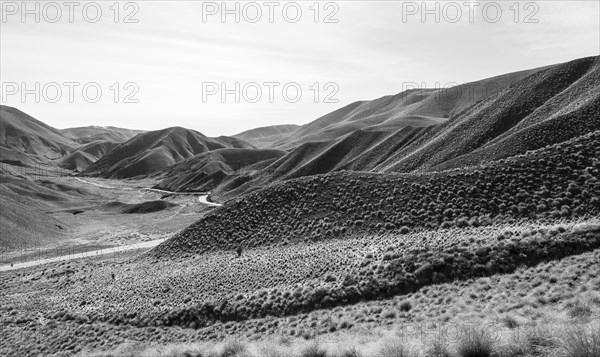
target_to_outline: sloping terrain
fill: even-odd
[[[137,213],[141,214],[157,212],[173,207],[176,207],[177,205],[167,201],[161,200],[153,200],[139,203],[131,204],[124,203],[117,201],[110,202],[102,205],[100,208],[101,210],[110,211],[129,214]]]
[[[539,347],[559,348],[571,327],[584,327],[600,315],[599,249],[593,248],[600,243],[597,223],[561,223],[550,225],[480,227],[401,236],[384,234],[349,240],[332,240],[300,245],[247,250],[239,259],[230,254],[210,253],[180,261],[149,263],[131,259],[94,259],[75,261],[0,275],[6,297],[0,301],[0,319],[4,338],[0,342],[0,354],[32,356],[40,353],[50,355],[67,350],[82,356],[252,356],[315,356],[301,351],[319,343],[330,352],[315,354],[323,357],[356,356],[418,356],[414,354],[382,354],[389,341],[381,341],[382,333],[388,328],[398,347],[407,343],[408,334],[424,324],[433,325],[426,340],[415,334],[415,338],[420,344],[431,343],[433,338],[458,344],[474,343],[467,338],[448,339],[447,331],[479,327],[494,333],[493,349],[500,356],[553,356]],[[446,353],[452,357],[480,356],[480,354]],[[301,342],[303,349],[292,351],[289,344]],[[246,340],[260,348],[246,352]],[[552,322],[563,328],[556,331],[547,329]],[[516,347],[526,347],[527,353],[514,353]],[[359,354],[351,348],[360,345]],[[486,265],[489,254],[495,257]],[[580,356],[562,353],[556,356]]]
[[[196,155],[172,166],[156,174],[165,178],[153,187],[156,188],[171,191],[210,191],[216,187],[232,175],[239,175],[241,170],[253,170],[252,166],[259,163],[276,159],[286,154],[286,151],[263,149],[219,149]]]
[[[64,223],[46,214],[29,199],[25,199],[7,190],[0,184],[0,249],[12,249],[34,245],[40,245],[57,240],[64,237],[66,228]]]
[[[527,76],[543,69],[543,68],[528,70],[507,74],[443,89],[410,89],[395,95],[387,96],[370,101],[355,102],[322,117],[297,129],[283,140],[279,141],[273,145],[281,147],[291,148],[307,142],[335,140],[349,133],[359,129],[393,132],[405,127],[420,127],[439,124],[461,112],[468,107],[482,99],[499,92]]]
[[[110,150],[103,141],[92,142],[69,157],[79,166],[103,155],[85,173],[113,177],[151,176],[140,180],[111,180],[71,177],[78,187],[47,180],[30,180],[20,171],[0,165],[0,173],[11,176],[0,183],[0,245],[53,240],[67,229],[60,220],[75,223],[98,219],[100,236],[113,233],[119,239],[142,232],[139,225],[161,230],[183,212],[187,228],[175,225],[159,238],[172,237],[152,250],[54,263],[0,273],[0,355],[161,356],[411,356],[487,357],[546,356],[599,356],[600,345],[600,177],[599,58],[587,58],[505,77],[506,84],[497,93],[455,98],[444,104],[435,101],[436,91],[416,91],[343,108],[298,136],[291,152],[259,149],[239,138],[208,138],[197,132],[177,127],[138,135]],[[169,190],[213,190],[222,199],[233,197],[222,206],[194,208],[197,198],[190,195],[170,196],[144,189],[164,175],[157,187]],[[62,207],[51,216],[43,212],[55,202],[83,202],[88,188],[108,197],[79,207]],[[130,224],[114,233],[113,211]]]
[[[84,174],[97,175],[109,178],[123,178],[147,175],[170,166],[198,154],[225,148],[247,148],[250,144],[238,139],[224,137],[216,138],[209,138],[198,132],[178,127],[174,127],[161,130],[142,133],[116,147],[103,157],[85,170]]]
[[[259,148],[270,147],[274,143],[282,140],[299,127],[298,125],[289,124],[287,125],[278,125],[256,128],[232,136],[248,142]]]
[[[315,142],[303,144],[289,153],[257,171],[240,174],[237,180],[231,180],[216,188],[213,193],[221,198],[233,197],[251,191],[271,182],[325,173],[338,170],[370,150],[374,147],[390,141],[385,139],[391,136],[386,132],[357,130],[339,139],[329,142]],[[370,165],[375,161],[371,160]]]
[[[22,248],[28,246],[39,246],[65,238],[69,225],[49,215],[46,211],[55,208],[55,204],[65,203],[95,196],[84,189],[73,187],[63,183],[44,180],[32,180],[24,176],[17,176],[9,170],[1,170],[2,178],[0,185],[0,249],[9,249]]]
[[[600,57],[588,57],[547,68],[519,81],[497,95],[486,99],[469,108],[462,114],[441,125],[432,128],[418,140],[396,152],[374,169],[380,172],[406,172],[416,170],[434,170],[461,167],[512,156],[559,142],[600,129]]]
[[[101,141],[124,142],[132,138],[136,135],[146,131],[140,130],[136,130],[107,126],[106,127],[100,126],[89,126],[85,127],[78,127],[63,129],[60,131],[66,136],[77,142],[85,144],[95,141]]]
[[[511,76],[515,81],[496,94],[481,98],[474,104],[468,107],[469,101],[454,101],[462,109],[448,112],[453,117],[437,125],[405,127],[391,133],[367,128],[358,130],[334,140],[305,143],[294,149],[290,153],[255,175],[246,178],[244,183],[235,187],[225,186],[217,188],[214,193],[226,199],[240,195],[270,183],[293,178],[343,170],[378,172],[417,172],[442,170],[480,164],[517,155],[549,145],[561,142],[600,129],[600,57],[590,57]],[[350,115],[363,104],[348,106],[328,115],[338,118]],[[321,119],[309,125],[319,126],[329,121]],[[485,86],[480,83],[477,88]]]
[[[79,145],[57,129],[51,127],[13,107],[4,106],[0,106],[0,162],[23,166],[35,163],[46,163],[53,159],[59,158],[73,151]]]
[[[95,140],[97,141],[92,141],[80,147],[69,155],[65,156],[57,161],[58,165],[66,169],[79,171],[80,172],[84,170],[118,145],[117,142],[106,140]]]
[[[171,257],[214,250],[232,250],[241,244],[248,247],[277,244],[289,241],[316,240],[345,236],[352,233],[369,234],[383,230],[396,231],[442,227],[479,225],[485,222],[525,219],[550,219],[575,215],[598,214],[600,210],[600,130],[576,139],[480,167],[423,174],[379,174],[344,172],[285,181],[251,193],[217,209],[153,250],[152,255],[159,257]]]

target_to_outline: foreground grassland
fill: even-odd
[[[459,350],[465,339],[480,338],[492,344],[492,352],[503,350],[514,344],[510,339],[515,334],[545,333],[542,347],[559,354],[569,333],[599,342],[597,326],[591,323],[600,316],[600,222],[595,218],[550,225],[541,223],[442,230],[407,234],[386,234],[246,250],[240,258],[231,252],[213,252],[191,259],[156,263],[135,252],[113,259],[108,257],[68,262],[7,273],[0,280],[3,295],[0,311],[3,338],[0,342],[0,355],[88,355],[93,351],[107,351],[105,355],[186,355],[184,351],[196,351],[190,355],[205,356],[210,350],[222,356],[306,355],[323,357],[327,354],[307,354],[307,348],[325,349],[329,355],[337,355],[353,341],[361,355],[403,356],[380,351],[390,346],[424,352],[431,343],[418,336],[405,336],[424,326],[432,336],[444,326],[465,332],[448,341],[448,350],[460,356],[487,356],[483,354],[462,354]],[[493,326],[496,336],[480,335],[480,326]],[[269,354],[263,350],[268,347],[276,351]]]
[[[481,166],[423,174],[379,174],[344,172],[286,181],[236,199],[212,211],[149,252],[130,252],[116,260],[106,257],[35,267],[7,273],[0,278],[0,324],[1,328],[0,355],[99,355],[248,356],[411,356],[415,355],[473,357],[502,356],[547,356],[598,357],[600,305],[600,131],[565,142]],[[443,334],[429,342],[421,338],[401,339],[405,325],[452,326],[460,335],[447,342]],[[490,326],[499,329],[499,337],[484,328]],[[323,344],[323,337],[342,342]]]

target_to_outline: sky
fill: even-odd
[[[235,1],[117,1],[90,2],[29,2],[24,10],[21,1],[2,1],[0,28],[0,60],[1,104],[16,107],[53,127],[62,128],[93,125],[152,130],[180,126],[196,130],[210,136],[231,135],[257,127],[281,124],[306,124],[327,113],[358,100],[368,100],[414,88],[445,87],[516,71],[548,65],[600,54],[600,1],[592,1],[463,1],[307,1],[286,2],[270,1],[243,2]]]

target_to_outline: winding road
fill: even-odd
[[[79,253],[75,253],[54,257],[35,260],[19,263],[15,263],[12,265],[0,265],[0,272],[8,271],[50,263],[62,261],[70,261],[70,260],[97,256],[101,255],[112,254],[116,257],[121,253],[127,251],[154,247],[165,241],[167,239],[159,239],[150,241],[127,245],[111,247],[98,250],[87,251]]]
[[[191,191],[181,192],[176,192],[158,189],[152,188],[143,188],[140,190],[144,191],[148,191],[168,194],[181,195],[199,195],[198,201],[203,204],[211,206],[215,206],[218,207],[223,205],[221,204],[215,203],[208,200],[208,198],[210,194],[210,192]]]
[[[154,247],[165,241],[167,239],[159,239],[155,240],[128,245],[106,248],[98,250],[87,251],[79,253],[75,253],[49,258],[27,261],[28,262],[15,263],[12,265],[0,265],[0,272],[2,272],[41,265],[55,262],[72,260],[109,254],[113,254],[116,256],[120,253],[127,251]],[[198,200],[202,204],[217,207],[222,205],[220,204],[208,201],[209,193],[205,192],[175,192],[151,188],[142,188],[141,191],[148,191],[167,194],[182,195],[199,195]],[[85,183],[95,185],[104,188],[112,189],[113,187],[97,184],[76,178],[78,180]]]

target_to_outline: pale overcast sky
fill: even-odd
[[[92,125],[115,126],[151,130],[174,126],[191,128],[210,136],[230,135],[255,127],[287,123],[304,124],[349,103],[401,92],[411,82],[423,83],[428,87],[464,82],[600,54],[600,10],[598,1],[553,1],[521,2],[515,7],[514,1],[476,2],[471,19],[464,1],[426,3],[434,13],[422,18],[421,2],[381,1],[320,1],[318,19],[313,1],[292,3],[278,2],[272,7],[261,0],[255,3],[237,2],[240,9],[240,24],[231,13],[222,21],[220,10],[221,2],[163,1],[120,2],[116,24],[114,1],[98,2],[103,12],[96,23],[95,4],[86,6],[87,21],[82,13],[85,1],[73,8],[73,23],[69,19],[69,8],[58,2],[63,17],[54,24],[58,9],[40,1],[40,22],[36,23],[34,14],[27,14],[23,23],[21,2],[2,2],[2,20],[0,32],[0,76],[2,84],[2,104],[14,106],[57,128]],[[250,85],[238,104],[233,94],[227,95],[224,102],[213,83],[225,83],[230,90],[240,83],[240,95],[245,84],[257,82],[264,95],[255,103],[256,86]],[[88,100],[95,97],[95,82],[103,93],[96,103],[87,103],[81,89],[88,82]],[[295,82],[303,93],[295,104],[286,102],[281,89],[287,83],[289,101],[295,98]],[[40,103],[32,93],[21,98],[22,84],[32,90],[40,83]],[[136,90],[137,103],[123,103],[126,96]],[[69,85],[64,82],[79,82],[73,89],[73,104],[69,100]],[[118,103],[114,103],[115,82],[119,83]],[[50,83],[58,83],[63,97],[56,98],[56,85]],[[315,104],[315,82],[321,85]],[[435,18],[435,4],[439,6],[439,24]],[[329,94],[338,103],[324,103]],[[273,104],[268,97],[269,87],[273,89]],[[124,23],[128,15],[138,23]],[[279,86],[272,87],[264,82],[280,82]],[[257,7],[263,12],[256,23]],[[273,9],[273,24],[269,18],[269,9]],[[303,12],[296,17],[297,3]],[[237,3],[229,1],[229,10]]]

